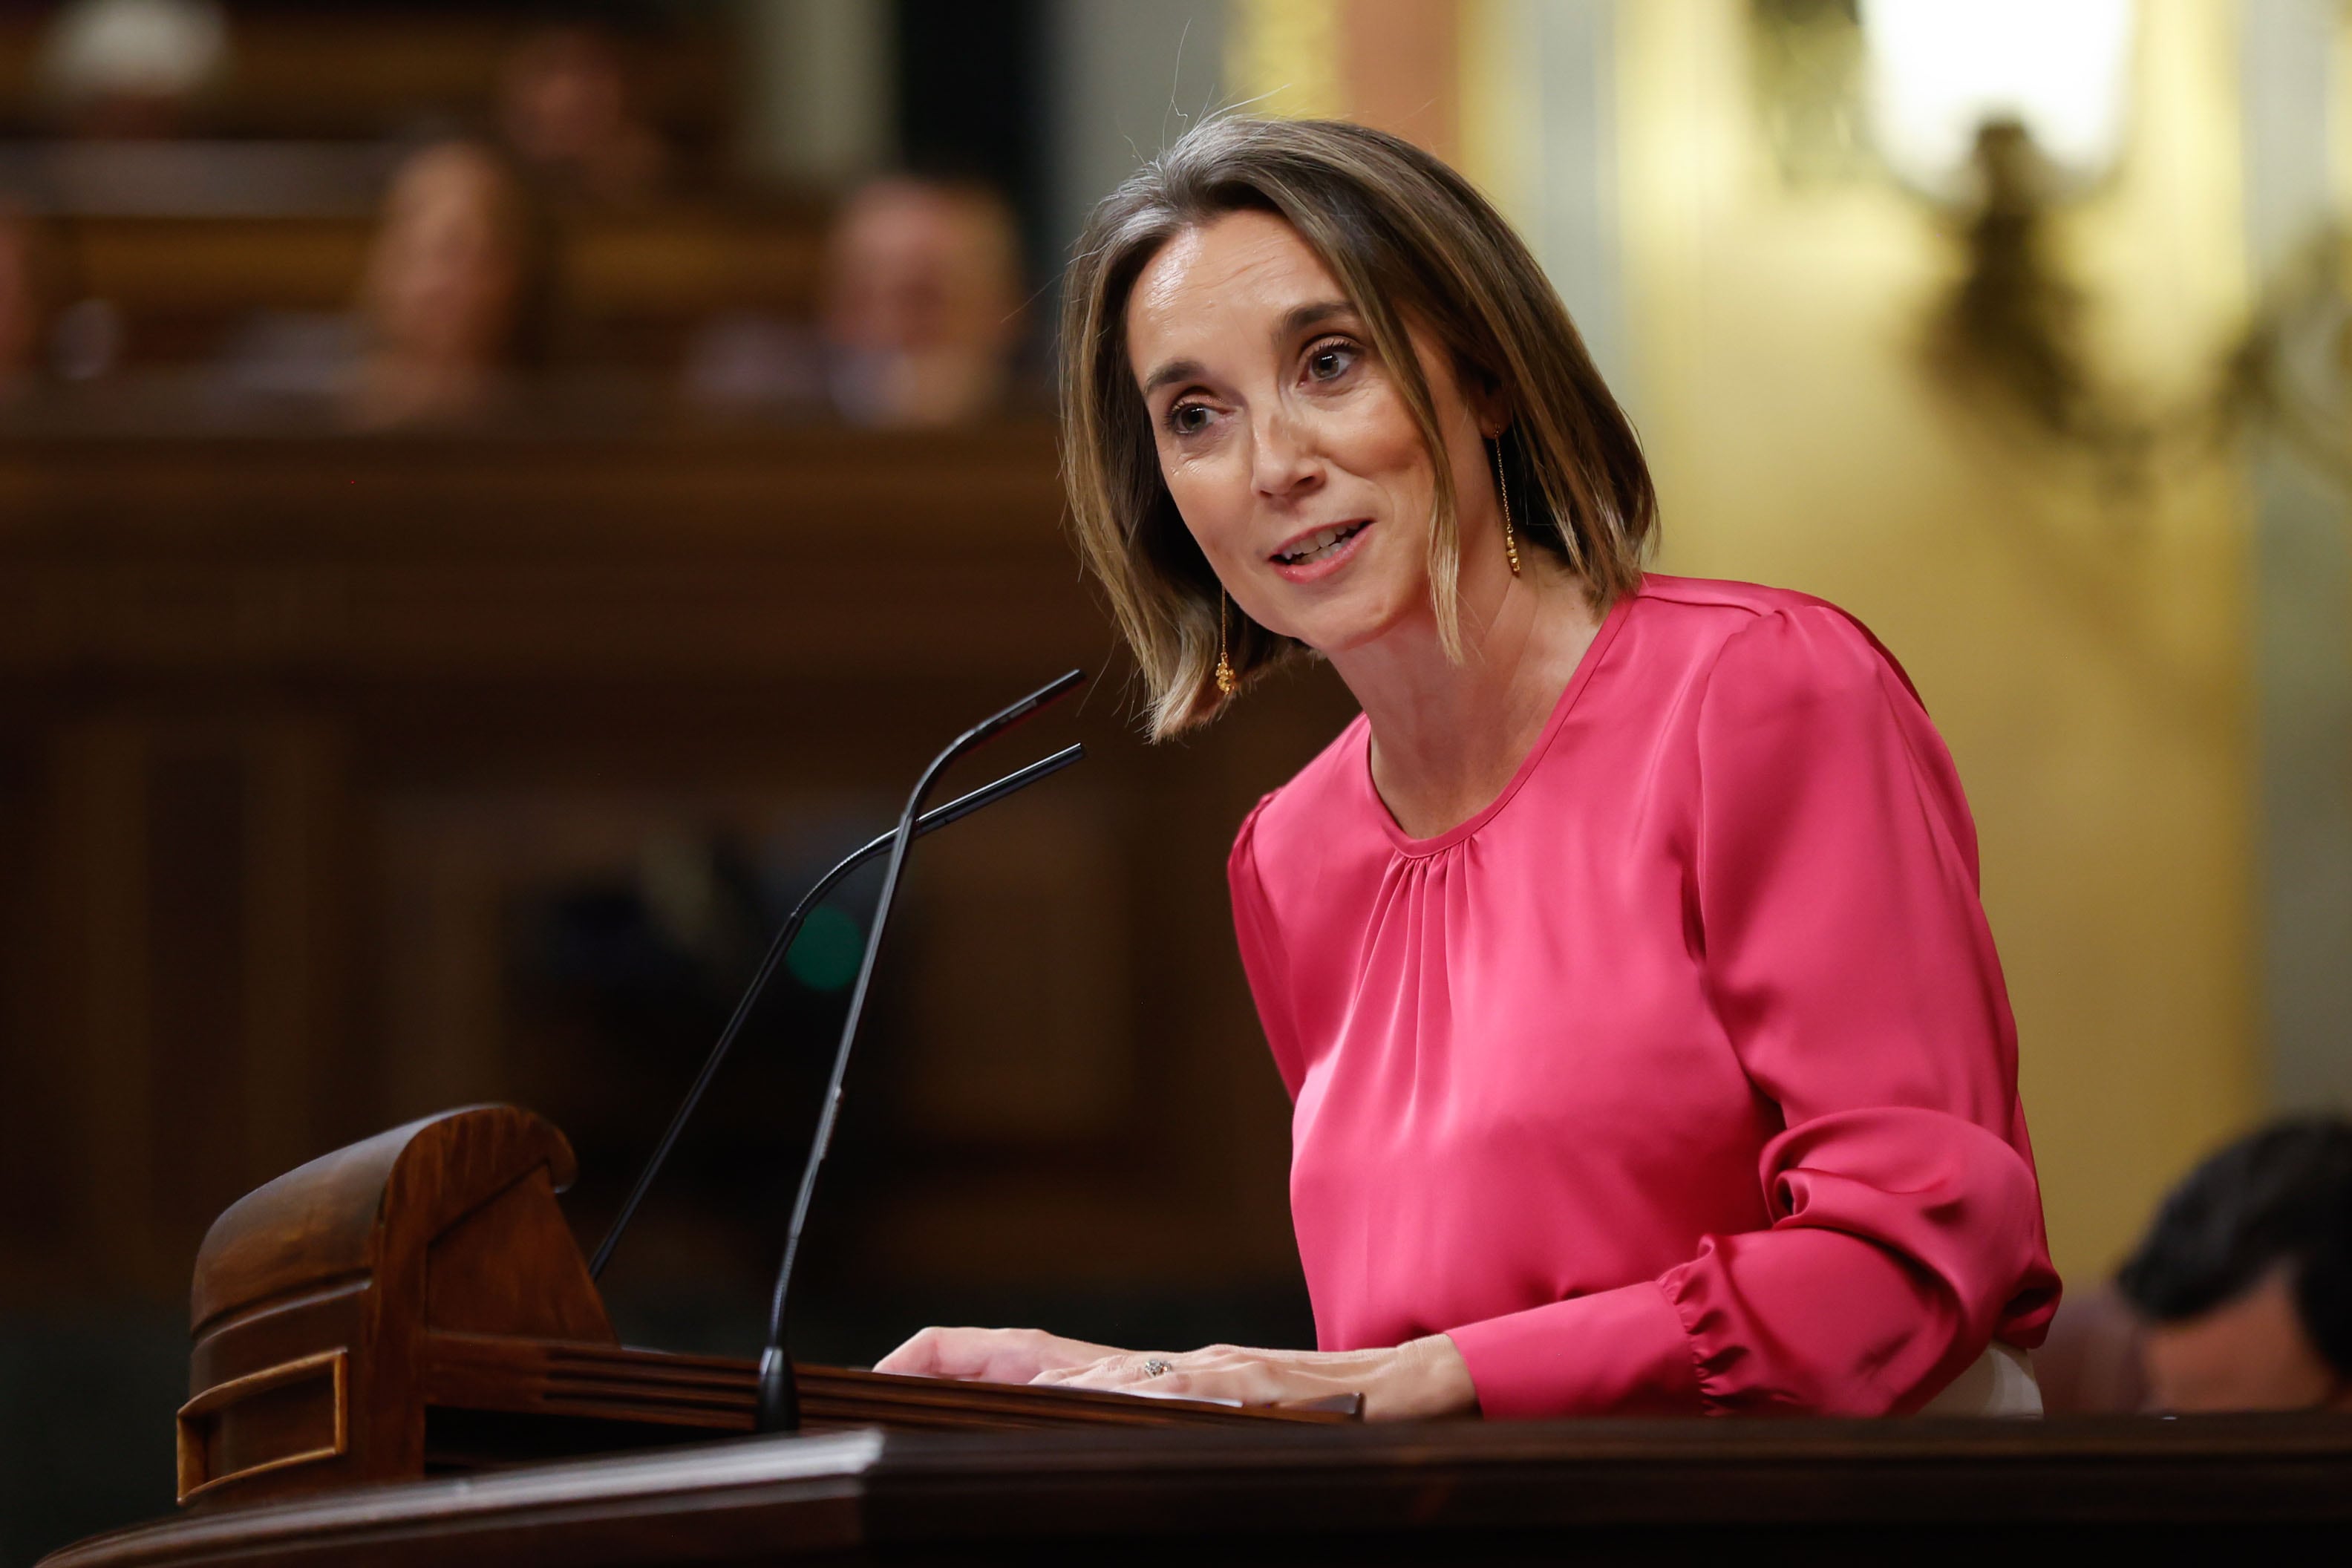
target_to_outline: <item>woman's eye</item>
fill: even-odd
[[[1207,406],[1198,404],[1181,404],[1171,409],[1167,417],[1168,426],[1175,433],[1181,435],[1194,434],[1206,427],[1210,416]]]
[[[1320,382],[1329,382],[1343,374],[1355,362],[1358,352],[1353,345],[1339,341],[1319,345],[1309,351],[1305,366],[1309,379]]]

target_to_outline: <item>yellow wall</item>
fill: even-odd
[[[1666,571],[1768,581],[1822,595],[1859,614],[1905,661],[1957,755],[1981,830],[1985,893],[2021,1026],[2023,1086],[2058,1263],[2080,1281],[2110,1268],[2177,1175],[2258,1112],[2244,496],[2234,459],[2171,452],[2135,494],[1934,374],[1922,352],[1929,314],[1959,273],[1958,224],[1860,166],[1797,183],[1783,175],[1761,127],[1741,0],[1619,0],[1614,10],[1616,216],[1630,362],[1621,378],[1662,483]],[[2194,400],[2207,386],[2245,315],[2233,5],[2212,0],[2148,0],[2142,7],[2131,148],[2112,182],[2063,217],[2064,264],[2096,302],[2090,327],[2103,371],[2149,405]],[[1538,97],[1587,90],[1541,56],[1540,11],[1523,0],[1458,0],[1463,165],[1533,234],[1548,204],[1542,182],[1594,178],[1561,166],[1539,132]],[[1360,15],[1325,0],[1234,0],[1235,84],[1278,113],[1346,110],[1328,32]]]
[[[1662,482],[1668,571],[1767,581],[1821,594],[1860,614],[1906,664],[1957,756],[1981,829],[1986,898],[2021,1026],[2024,1089],[2059,1266],[2079,1280],[2113,1265],[2173,1177],[2257,1111],[2242,495],[2228,462],[2174,458],[2142,495],[2116,494],[2078,458],[2033,445],[1935,381],[1918,353],[1924,320],[1958,266],[1949,233],[1921,204],[1871,178],[1792,187],[1760,137],[1745,50],[1746,8],[1728,0],[1643,0],[1617,7],[1621,213],[1633,406]],[[2109,369],[2157,395],[2188,392],[2228,339],[2242,311],[2232,7],[2193,0],[2157,0],[2143,9],[2135,140],[2115,184],[2068,219],[2069,265],[2098,299],[2097,335]]]

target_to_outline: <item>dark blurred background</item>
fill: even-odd
[[[921,847],[803,1264],[799,1353],[864,1363],[927,1321],[1031,1322],[1118,1343],[1312,1342],[1284,1205],[1287,1112],[1233,956],[1222,870],[1233,827],[1351,711],[1328,671],[1301,672],[1187,745],[1142,746],[1128,668],[1063,536],[1049,399],[1055,276],[1088,205],[1153,150],[1218,108],[1360,117],[1454,159],[1524,230],[1643,430],[1665,499],[1666,569],[1784,583],[1853,607],[1903,657],[1957,752],[1982,828],[1987,898],[2023,1029],[2025,1087],[2061,1268],[2095,1287],[2193,1158],[2274,1110],[2341,1108],[2352,1085],[2352,556],[2347,287],[2334,233],[2352,202],[2352,25],[2334,0],[1914,4],[1887,0],[771,0],[573,5],[404,0],[0,3],[0,1564],[169,1506],[190,1261],[211,1217],[260,1181],[397,1121],[472,1100],[520,1102],[561,1125],[582,1158],[568,1213],[593,1244],[788,905],[831,860],[887,825],[920,763],[967,722],[1074,664],[1097,676],[1086,698],[992,748],[950,789],[1082,738],[1087,763]],[[749,1354],[873,887],[869,872],[812,928],[604,1283],[631,1341]]]

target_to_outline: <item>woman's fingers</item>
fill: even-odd
[[[1431,1335],[1399,1347],[1327,1352],[1267,1350],[1220,1344],[1188,1352],[1123,1352],[1028,1331],[934,1329],[923,1331],[877,1367],[882,1371],[1268,1405],[1351,1394],[1360,1394],[1368,1421],[1476,1414],[1477,1392],[1460,1354],[1448,1335]]]
[[[1218,1346],[1197,1352],[1174,1354],[1126,1352],[1083,1364],[1044,1373],[1033,1380],[1039,1384],[1263,1404],[1328,1392],[1313,1373],[1298,1367],[1286,1367],[1269,1354]]]
[[[948,1370],[950,1357],[962,1358],[964,1338],[979,1331],[950,1329],[934,1326],[924,1328],[875,1363],[875,1372],[918,1376],[947,1376],[955,1374]]]
[[[1064,1339],[1034,1330],[934,1327],[924,1329],[876,1363],[874,1370],[882,1373],[1014,1384],[1030,1383],[1049,1371],[1087,1364],[1118,1353],[1112,1348]]]
[[[1173,1370],[1173,1361],[1139,1352],[1122,1352],[1070,1367],[1045,1371],[1031,1380],[1041,1385],[1072,1386],[1125,1391],[1147,1382],[1160,1384],[1160,1392],[1174,1392],[1180,1374]],[[1157,1373],[1150,1369],[1165,1366],[1171,1370]]]

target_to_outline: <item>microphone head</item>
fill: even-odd
[[[1039,690],[1034,700],[1042,705],[1057,700],[1085,682],[1088,678],[1084,668],[1072,668]]]
[[[965,744],[976,743],[1024,719],[1041,708],[1059,699],[1084,683],[1087,678],[1084,669],[1074,668],[976,726],[968,735]]]

